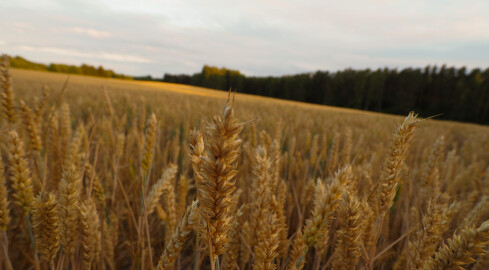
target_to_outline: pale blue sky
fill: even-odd
[[[204,64],[223,66],[239,70],[248,75],[279,75],[320,70],[335,70],[347,68],[410,67],[421,67],[431,64],[489,68],[489,1],[411,0],[347,0],[343,1],[277,0],[220,1],[216,0],[171,0],[100,0],[0,0],[0,52],[23,56],[33,61],[75,64],[85,63],[104,66],[129,75],[152,75],[159,78],[164,73],[197,73]]]

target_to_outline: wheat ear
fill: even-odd
[[[2,112],[5,119],[11,124],[15,123],[14,95],[12,89],[11,78],[9,68],[10,68],[9,61],[9,55],[2,55],[2,60],[0,64],[0,84],[3,91],[1,95],[2,105]]]
[[[72,164],[64,173],[59,185],[59,206],[60,228],[60,241],[64,252],[69,256],[73,255],[75,250],[78,233],[77,226],[78,228],[79,213],[78,206],[80,199],[81,177],[75,166]]]
[[[231,270],[238,269],[238,260],[240,248],[241,240],[241,232],[243,227],[244,221],[244,216],[245,218],[244,211],[247,204],[243,204],[236,212],[235,217],[232,222],[230,231],[229,236],[230,240],[226,247],[226,252],[223,257],[223,264],[225,268]]]
[[[362,215],[362,208],[360,203],[357,198],[347,192],[343,192],[343,198],[338,209],[338,217],[337,217],[339,229],[337,232],[337,241],[335,249],[335,255],[332,264],[332,269],[340,269],[344,270],[349,269],[354,269],[358,262],[360,256],[361,246],[361,237],[363,232]]]
[[[258,234],[259,240],[254,249],[256,257],[256,261],[254,265],[253,264],[253,269],[258,270],[273,270],[277,267],[273,260],[279,255],[278,250],[280,242],[279,233],[279,225],[277,217],[275,213],[269,213],[265,223],[258,229]]]
[[[10,219],[9,213],[10,213],[8,197],[8,193],[6,185],[6,180],[5,178],[4,165],[2,160],[0,156],[0,232],[5,232],[7,229]]]
[[[253,165],[253,181],[251,185],[251,198],[252,202],[250,206],[249,221],[251,234],[248,240],[251,247],[255,245],[259,239],[258,236],[260,226],[261,228],[267,221],[267,216],[269,215],[271,207],[271,198],[272,194],[271,189],[270,163],[270,159],[267,155],[266,151],[264,147],[259,146],[256,150]]]
[[[148,122],[145,138],[144,145],[143,153],[143,157],[141,162],[141,166],[143,170],[143,173],[146,174],[152,162],[153,158],[154,148],[156,139],[156,135],[157,123],[156,115],[153,113],[150,118]]]
[[[214,259],[225,251],[224,247],[229,240],[227,234],[231,218],[229,210],[232,204],[232,194],[236,188],[237,161],[241,145],[241,141],[238,136],[244,125],[235,119],[232,104],[228,102],[225,106],[221,116],[214,116],[211,122],[208,122],[206,128],[205,154],[202,158],[202,162],[200,174],[202,177],[202,185],[199,186],[198,197],[201,205],[198,207],[208,232],[208,239],[212,264]]]
[[[463,269],[461,266],[475,262],[474,256],[480,255],[485,253],[484,249],[489,243],[489,220],[488,220],[475,229],[470,229],[466,228],[453,235],[453,237],[446,242],[448,243],[442,245],[435,254],[434,258],[432,258],[425,263],[425,269],[433,270],[450,269]]]
[[[38,251],[41,256],[41,259],[47,262],[51,265],[51,269],[54,269],[54,262],[59,246],[59,232],[58,223],[59,219],[58,212],[58,205],[54,194],[42,191],[35,199],[32,210],[32,220],[33,230],[36,241]]]
[[[327,238],[330,227],[335,215],[335,211],[340,201],[344,187],[349,181],[348,179],[351,179],[351,170],[349,167],[345,167],[336,173],[332,183],[326,187],[324,183],[320,179],[317,183],[314,198],[314,207],[312,215],[306,222],[304,229],[304,239],[308,247],[316,246],[315,245],[320,238],[322,242],[321,245],[325,245],[328,240]]]
[[[27,161],[24,156],[24,151],[23,144],[16,131],[10,131],[8,134],[9,144],[8,159],[9,163],[10,179],[12,191],[12,197],[14,198],[14,202],[24,210],[24,215],[28,214],[32,203],[34,199],[32,183],[30,172]]]
[[[426,213],[423,215],[422,222],[422,228],[420,228],[416,234],[416,238],[409,245],[409,257],[408,264],[411,269],[422,269],[424,261],[426,261],[435,251],[442,238],[444,218],[443,213],[447,206],[448,195],[444,194],[436,197],[429,201]]]
[[[95,204],[90,199],[85,203],[81,203],[79,207],[80,215],[80,223],[81,243],[82,261],[85,269],[91,269],[91,264],[96,255],[98,250],[100,250],[99,245],[101,245],[100,233],[100,225],[99,216],[96,209]]]
[[[289,262],[287,268],[287,269],[294,270],[299,270],[303,268],[305,264],[305,257],[308,250],[308,247],[305,240],[303,235],[302,230],[299,229],[292,244],[292,247],[289,256]]]
[[[198,201],[193,201],[191,205],[187,208],[186,212],[181,221],[179,225],[176,229],[173,235],[169,241],[164,252],[161,256],[158,263],[157,268],[159,270],[169,270],[173,269],[174,263],[176,258],[180,252],[189,236],[192,231],[192,229],[197,222],[197,213]]]
[[[174,179],[177,172],[177,166],[175,165],[171,165],[167,168],[166,168],[160,179],[154,184],[153,185],[149,193],[146,197],[146,206],[147,214],[149,215],[153,213],[155,209],[161,198],[161,197],[165,190],[165,187],[166,183],[171,183],[173,179]]]
[[[396,130],[389,149],[389,153],[384,165],[384,168],[380,177],[380,181],[377,188],[377,205],[379,213],[384,213],[392,206],[394,197],[395,197],[397,185],[399,181],[399,175],[404,161],[406,157],[407,150],[414,133],[415,128],[419,122],[416,115],[411,111],[404,121]]]

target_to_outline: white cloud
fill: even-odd
[[[107,38],[111,36],[112,35],[108,32],[98,30],[94,29],[79,27],[75,27],[73,28],[67,28],[68,33],[69,32],[87,35],[96,38]]]
[[[46,53],[50,53],[58,55],[74,57],[89,59],[99,59],[113,61],[121,62],[144,63],[150,63],[151,61],[150,59],[133,55],[102,52],[84,52],[76,50],[53,47],[38,47],[22,45],[15,48],[14,49],[18,51],[42,52]]]

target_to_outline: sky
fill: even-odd
[[[187,0],[0,0],[0,53],[22,56],[32,61],[44,63],[54,63],[102,65],[117,72],[132,75],[150,75],[161,78],[164,73],[177,74],[181,73],[192,74],[200,71],[204,64],[235,69],[252,76],[275,76],[323,70],[335,71],[347,68],[362,69],[420,67],[445,64],[450,66],[476,68],[489,68],[489,1],[455,0],[350,0],[339,1],[319,0],[249,0],[245,1]]]

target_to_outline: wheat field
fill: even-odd
[[[489,220],[489,127],[477,125],[424,119],[412,113],[404,117],[277,100],[173,84],[117,80],[10,69],[4,55],[1,66],[0,225],[0,269],[337,269],[489,269]]]

